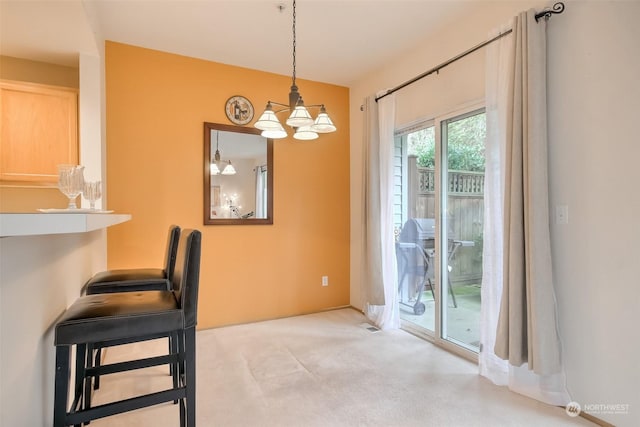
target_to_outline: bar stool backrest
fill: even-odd
[[[169,233],[167,241],[167,246],[165,264],[164,269],[167,280],[172,278],[175,267],[177,252],[181,230],[179,226],[175,225],[171,225],[169,229]]]
[[[185,319],[185,328],[194,327],[197,323],[197,310],[199,283],[200,264],[201,252],[201,232],[197,230],[186,229],[182,233],[178,246],[175,267],[172,278],[172,285],[174,294],[184,313]]]

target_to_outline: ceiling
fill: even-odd
[[[292,75],[292,0],[0,0],[0,53],[4,55],[78,67],[78,52],[97,53],[93,34],[108,40],[279,74]],[[462,16],[470,14],[487,3],[480,0],[297,0],[296,75],[300,78],[347,86],[406,51],[415,48],[420,41]]]
[[[265,138],[260,135],[225,131],[211,130],[211,150],[212,156],[218,148],[224,159],[232,158],[233,159],[245,159],[266,158],[266,143]]]

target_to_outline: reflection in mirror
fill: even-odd
[[[273,224],[273,193],[273,141],[261,136],[258,129],[204,122],[204,224]]]

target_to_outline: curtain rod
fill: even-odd
[[[439,72],[439,70],[489,44],[490,44],[511,33],[513,30],[511,29],[499,34],[491,39],[483,42],[461,53],[433,68],[389,90],[383,94],[375,98],[376,103],[380,99],[381,99],[431,74]],[[548,20],[552,14],[559,14],[563,12],[565,8],[564,3],[560,2],[554,4],[551,9],[546,9],[535,15],[536,23],[541,18]]]

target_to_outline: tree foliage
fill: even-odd
[[[483,113],[446,123],[448,164],[448,169],[452,170],[475,171],[483,172],[485,168],[484,147],[486,136],[486,127],[485,114]],[[420,167],[435,168],[435,136],[434,127],[429,127],[408,135],[408,154],[417,156],[417,162]]]

